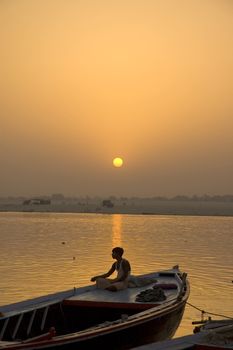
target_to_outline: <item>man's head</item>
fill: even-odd
[[[116,247],[112,249],[112,255],[113,257],[117,256],[122,257],[123,253],[124,253],[124,249],[120,247]]]

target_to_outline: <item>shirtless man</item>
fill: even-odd
[[[119,247],[115,247],[112,251],[112,258],[117,260],[115,261],[108,272],[104,274],[92,277],[91,280],[92,282],[96,282],[97,288],[104,289],[111,291],[116,291],[120,290],[125,289],[128,287],[128,281],[130,274],[131,269],[130,264],[126,259],[122,258],[124,252],[123,248]],[[117,277],[113,279],[109,279],[108,277],[112,275],[116,270],[117,272]]]

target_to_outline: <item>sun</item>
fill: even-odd
[[[123,163],[123,159],[119,157],[117,157],[113,159],[113,163],[114,167],[120,168],[121,166],[122,168]]]

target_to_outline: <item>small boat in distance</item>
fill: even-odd
[[[173,337],[181,321],[190,292],[189,283],[187,279],[187,274],[180,271],[178,265],[171,269],[138,276],[132,276],[127,289],[114,292],[98,289],[93,285],[82,287],[0,307],[0,349],[16,350],[21,349],[91,349],[95,347],[103,349],[127,349],[152,342],[165,340]]]
[[[209,319],[205,321],[197,322],[193,322],[193,324],[201,323],[201,326],[195,327],[192,334],[172,339],[159,342],[155,342],[142,346],[132,348],[132,350],[226,350],[233,349],[233,318],[231,319],[225,319],[215,320]]]

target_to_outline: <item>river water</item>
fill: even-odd
[[[187,272],[191,287],[190,297],[180,326],[175,337],[192,333],[194,327],[192,321],[200,320],[201,316],[199,309],[215,314],[214,319],[222,317],[217,315],[233,317],[233,217],[130,215],[123,215],[49,213],[0,213],[0,234],[1,244],[0,267],[0,305],[11,303],[38,296],[89,284],[92,276],[108,271],[113,262],[111,255],[112,246],[122,246],[125,251],[124,257],[130,261],[133,275],[164,269],[168,269],[177,264],[183,272]]]

